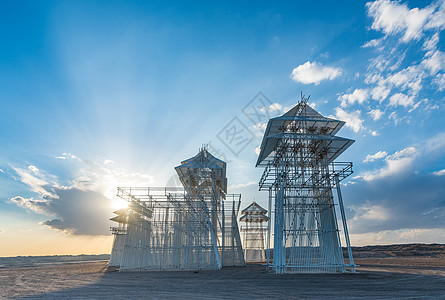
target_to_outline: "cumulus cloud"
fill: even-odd
[[[433,80],[433,84],[436,86],[439,91],[444,91],[445,89],[445,73],[441,73],[443,74],[438,74]]]
[[[424,68],[424,69],[428,71],[430,75],[434,75],[445,68],[445,53],[441,51],[437,50],[435,51],[431,51],[427,52],[424,58],[421,63],[421,64]]]
[[[379,120],[382,116],[385,113],[383,112],[379,109],[374,109],[367,113],[373,118],[374,122],[375,121]]]
[[[381,159],[387,156],[388,153],[385,151],[378,151],[378,152],[372,155],[368,154],[363,162],[370,162],[374,161],[378,159]]]
[[[337,107],[335,111],[335,117],[338,119],[346,122],[345,126],[349,128],[355,132],[357,132],[364,128],[362,124],[364,122],[361,118],[361,112],[362,111],[358,110],[352,112],[348,112],[338,107]]]
[[[437,171],[433,172],[434,175],[439,176],[444,176],[445,174],[445,169],[444,169]]]
[[[375,47],[380,46],[383,41],[383,39],[379,38],[381,39],[374,39],[366,42],[362,47],[363,48]]]
[[[281,111],[282,109],[282,105],[278,103],[272,103],[269,107],[269,111],[273,112],[274,111]]]
[[[67,156],[63,157],[74,159],[82,163],[82,167],[76,177],[67,185],[60,184],[55,176],[48,175],[32,165],[25,168],[14,168],[21,181],[29,186],[32,191],[38,194],[40,198],[18,196],[11,198],[10,202],[29,210],[50,217],[45,221],[41,222],[42,225],[48,226],[53,229],[76,235],[101,235],[108,234],[110,224],[109,220],[113,210],[113,199],[116,186],[147,185],[154,179],[150,176],[137,173],[130,173],[118,172],[90,161],[83,160],[73,155]]]
[[[410,95],[414,96],[418,94],[418,93],[422,88],[422,81],[425,77],[425,73],[421,67],[414,65],[403,69],[398,72],[388,75],[386,79],[380,81],[380,83],[386,84],[391,86],[400,88],[403,91],[407,91]]]
[[[342,74],[342,70],[340,68],[324,66],[322,64],[315,61],[313,62],[307,61],[307,62],[294,68],[290,77],[295,81],[305,84],[314,84],[318,85],[321,81],[326,80],[332,80],[336,78]]]
[[[434,2],[430,5],[423,8],[409,8],[407,4],[400,1],[378,0],[366,4],[367,13],[372,22],[370,29],[381,32],[382,36],[367,42],[361,47],[366,48],[372,48],[373,56],[369,60],[367,70],[364,75],[364,87],[356,88],[352,94],[346,93],[339,97],[343,108],[353,104],[366,104],[368,98],[378,101],[380,105],[385,105],[398,110],[405,109],[411,112],[419,107],[427,111],[436,104],[419,101],[417,99],[423,89],[437,90],[441,91],[445,90],[445,53],[439,48],[440,43],[441,31],[445,29],[445,1]],[[410,116],[397,117],[393,114],[389,115],[397,124],[405,118],[409,121]],[[375,108],[370,102],[371,110]]]
[[[258,139],[262,139],[262,138],[267,127],[267,123],[265,122],[260,122],[256,124],[251,126],[252,131],[254,134]]]
[[[391,91],[390,89],[383,85],[378,85],[380,86],[377,86],[372,89],[371,90],[371,98],[374,100],[378,100],[380,103],[386,99]]]
[[[411,167],[414,160],[418,153],[417,149],[413,147],[409,147],[402,150],[395,152],[393,155],[387,156],[385,160],[386,166],[378,170],[372,172],[368,172],[363,175],[363,179],[366,181],[372,181],[394,175],[403,172],[407,170]],[[379,155],[384,155],[385,157],[387,153],[380,153]]]
[[[424,51],[428,51],[435,50],[439,41],[439,34],[437,31],[434,35],[429,38],[426,39],[422,46],[422,48]]]
[[[10,199],[10,202],[15,204],[18,206],[29,209],[29,210],[42,214],[51,214],[51,213],[48,208],[48,198],[44,200],[36,199],[32,198],[34,197],[28,198],[24,198],[20,196],[17,196]]]
[[[406,95],[401,93],[398,93],[391,96],[390,101],[390,105],[393,106],[403,106],[405,107],[410,106],[414,106],[414,101],[413,97],[410,97]]]
[[[428,24],[430,26],[438,26],[428,22],[433,18],[436,7],[434,6],[429,6],[423,9],[414,8],[410,10],[407,5],[398,1],[379,0],[374,2],[370,2],[366,4],[368,11],[368,15],[373,18],[372,29],[382,31],[388,35],[395,35],[399,34],[402,35],[402,41],[407,42],[414,40],[418,40],[422,35],[424,27]]]
[[[57,186],[53,178],[50,178],[44,174],[40,174],[38,170],[35,166],[30,165],[26,169],[15,167],[12,168],[17,174],[22,182],[30,187],[32,191],[45,197],[58,197],[52,191],[52,186]]]
[[[341,106],[343,107],[347,107],[347,106],[355,103],[356,102],[360,104],[363,104],[368,98],[368,91],[365,89],[356,89],[352,92],[354,93],[340,95],[338,99],[341,101]]]

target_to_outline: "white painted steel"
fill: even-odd
[[[339,129],[343,126],[344,122],[324,117],[307,105],[305,98],[283,116],[269,120],[262,143],[257,165],[266,167],[259,182],[260,190],[269,190],[269,213],[267,245],[268,245],[266,265],[277,273],[336,272],[346,272],[346,266],[354,270],[352,252],[348,252],[352,263],[348,266],[344,262],[335,210],[332,188],[336,185],[339,192],[340,186],[335,181],[343,179],[352,173],[352,163],[334,163],[337,157],[355,141],[335,136]],[[350,251],[349,239],[341,194],[339,194],[347,244]]]

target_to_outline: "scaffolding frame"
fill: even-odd
[[[346,123],[324,117],[307,105],[308,98],[302,96],[302,100],[294,107],[282,116],[269,120],[262,143],[257,165],[265,168],[259,183],[259,190],[269,191],[269,215],[266,258],[266,266],[278,273],[344,272],[347,266],[353,273],[355,269],[352,255],[340,187],[340,181],[352,174],[352,162],[333,162],[336,158],[355,141],[334,135]],[[332,188],[336,187],[350,263],[345,265],[343,256]]]
[[[220,269],[225,266],[244,266],[245,262],[242,248],[237,219],[241,201],[241,194],[227,194],[226,163],[212,156],[204,147],[196,156],[182,162],[180,166],[175,168],[183,185],[183,188],[173,187],[119,187],[116,195],[128,202],[128,208],[116,211],[117,216],[111,219],[120,225],[110,228],[114,236],[113,248],[109,264],[123,271]]]

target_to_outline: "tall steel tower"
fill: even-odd
[[[302,100],[284,115],[269,120],[261,145],[261,149],[256,166],[266,167],[259,183],[260,190],[269,191],[269,217],[267,247],[267,265],[278,273],[337,272],[345,272],[347,266],[354,273],[354,266],[340,188],[340,181],[352,173],[352,163],[334,162],[334,160],[352,144],[353,140],[336,136],[337,132],[341,129],[345,122],[324,117],[309,106],[306,98],[302,96]],[[349,265],[344,262],[334,203],[333,190],[334,186],[337,190],[337,196],[343,223],[343,227],[349,258]],[[269,250],[273,247],[273,253]]]

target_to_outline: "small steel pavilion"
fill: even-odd
[[[267,266],[277,273],[339,272],[354,271],[354,264],[350,244],[340,187],[340,181],[352,174],[352,162],[335,162],[333,161],[355,141],[335,135],[345,123],[341,121],[324,117],[307,104],[308,98],[303,97],[298,104],[283,115],[269,120],[261,145],[261,149],[256,165],[265,168],[259,183],[260,190],[269,191],[269,216],[267,246]],[[339,203],[349,260],[348,264],[344,262],[334,202],[333,188],[337,189],[337,198]]]
[[[241,232],[243,237],[243,241],[244,255],[246,262],[254,263],[265,262],[265,238],[267,230],[267,223],[269,218],[267,216],[267,210],[263,208],[257,203],[254,201],[247,207],[241,212],[242,215],[239,221],[245,224],[241,226]]]
[[[175,168],[184,187],[170,187],[118,188],[118,196],[128,201],[128,208],[119,210],[114,213],[118,216],[111,219],[119,224],[111,229],[114,239],[109,267],[123,271],[220,269],[224,266],[245,266],[237,220],[241,198],[240,194],[227,194],[226,163],[212,156],[204,147],[196,156],[182,162],[180,166]]]

